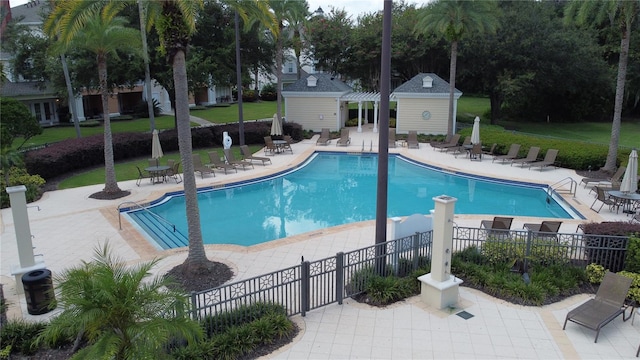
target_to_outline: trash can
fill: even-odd
[[[27,304],[27,310],[30,315],[40,315],[51,311],[50,305],[55,301],[54,287],[53,289],[51,270],[46,269],[30,271],[22,276],[22,282]]]

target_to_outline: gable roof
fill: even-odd
[[[282,92],[295,92],[318,93],[343,93],[352,91],[352,88],[345,84],[345,83],[329,74],[321,73],[316,73],[314,74],[310,74],[300,78],[300,79],[286,87]],[[310,76],[313,76],[317,79],[316,86],[307,86],[307,80]]]
[[[45,6],[48,2],[44,0],[33,0],[22,5],[16,6],[11,8],[11,15],[13,19],[18,19],[21,24],[30,25],[38,25],[43,23],[42,15],[47,8]]]
[[[7,81],[0,86],[0,95],[8,97],[20,97],[43,98],[57,97],[54,90],[51,87],[49,83],[37,82],[13,82]]]
[[[434,73],[420,73],[396,88],[393,92],[396,95],[400,93],[405,94],[449,94],[450,87],[448,82],[447,82]],[[427,76],[431,77],[433,80],[432,87],[428,88],[423,87],[423,78]],[[455,95],[458,97],[462,95],[461,91],[455,88]]]

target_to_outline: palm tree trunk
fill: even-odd
[[[61,56],[61,62],[67,90],[68,99],[68,103],[75,129],[77,138],[81,138],[81,133],[75,100],[75,96],[74,95],[67,64],[65,55],[63,53]]]
[[[626,28],[622,30],[621,49],[619,59],[618,71],[615,100],[610,143],[607,158],[603,170],[611,172],[615,171],[617,163],[617,158],[620,132],[621,128],[621,116],[624,98],[624,92],[627,70],[630,42],[630,31]]]
[[[277,89],[277,117],[279,121],[282,119],[282,96],[281,92],[282,84],[282,76],[283,52],[283,38],[282,31],[283,27],[280,25],[280,33],[278,36],[276,43],[276,67]]]
[[[189,247],[188,258],[184,261],[190,271],[196,271],[208,262],[204,248],[201,227],[197,195],[197,190],[193,163],[192,158],[192,145],[189,115],[188,92],[185,52],[179,49],[175,54],[173,60],[173,74],[175,89],[175,113],[177,124],[178,138],[181,160],[183,167],[183,179],[187,220],[188,229]]]
[[[450,83],[449,106],[448,120],[447,127],[447,136],[452,136],[454,131],[454,118],[453,120],[454,112],[454,103],[455,81],[456,75],[457,57],[457,53],[458,41],[452,41],[451,46],[450,74],[449,83]]]
[[[105,170],[105,187],[103,191],[109,193],[116,193],[121,191],[117,183],[115,170],[113,146],[108,103],[109,97],[107,83],[107,70],[106,55],[97,55],[100,87],[101,94],[104,130],[104,148]]]
[[[155,130],[155,119],[154,108],[151,84],[149,63],[148,52],[148,47],[146,34],[145,17],[145,10],[142,3],[142,0],[138,0],[139,17],[140,23],[140,28],[142,43],[142,49],[144,61],[145,71],[145,86],[146,98],[150,122],[151,131]]]

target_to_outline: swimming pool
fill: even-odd
[[[375,219],[377,175],[377,155],[334,153],[314,153],[306,162],[295,168],[270,177],[213,188],[201,189],[198,195],[204,244],[234,244],[247,246],[333,226]],[[388,217],[406,216],[418,213],[428,214],[433,207],[433,197],[445,194],[457,198],[455,209],[456,214],[498,214],[503,215],[560,218],[579,218],[583,217],[557,196],[548,198],[545,186],[531,183],[503,181],[461,173],[455,173],[409,160],[401,155],[389,155]],[[181,192],[168,194],[143,210],[134,210],[126,212],[131,222],[137,226],[161,249],[187,246],[187,227],[184,200]],[[175,233],[170,225],[162,221],[156,221],[159,216],[175,226]]]

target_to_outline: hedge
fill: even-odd
[[[47,180],[81,169],[104,165],[104,138],[102,134],[78,139],[69,139],[53,144],[41,149],[31,151],[26,153],[24,159],[25,166],[29,174],[37,174]],[[150,155],[152,137],[150,133],[117,133],[112,136],[114,152],[114,158],[116,162]],[[217,147],[222,147],[222,134],[226,131],[232,139],[234,144],[239,144],[239,135],[238,124],[226,124],[222,125],[191,128],[193,149]],[[264,137],[270,135],[271,122],[249,122],[244,124],[245,144],[264,144]],[[167,152],[178,151],[177,130],[173,129],[160,132],[159,137],[163,150]],[[290,135],[296,140],[301,140],[303,136],[301,125],[294,123],[283,123],[283,132]]]

